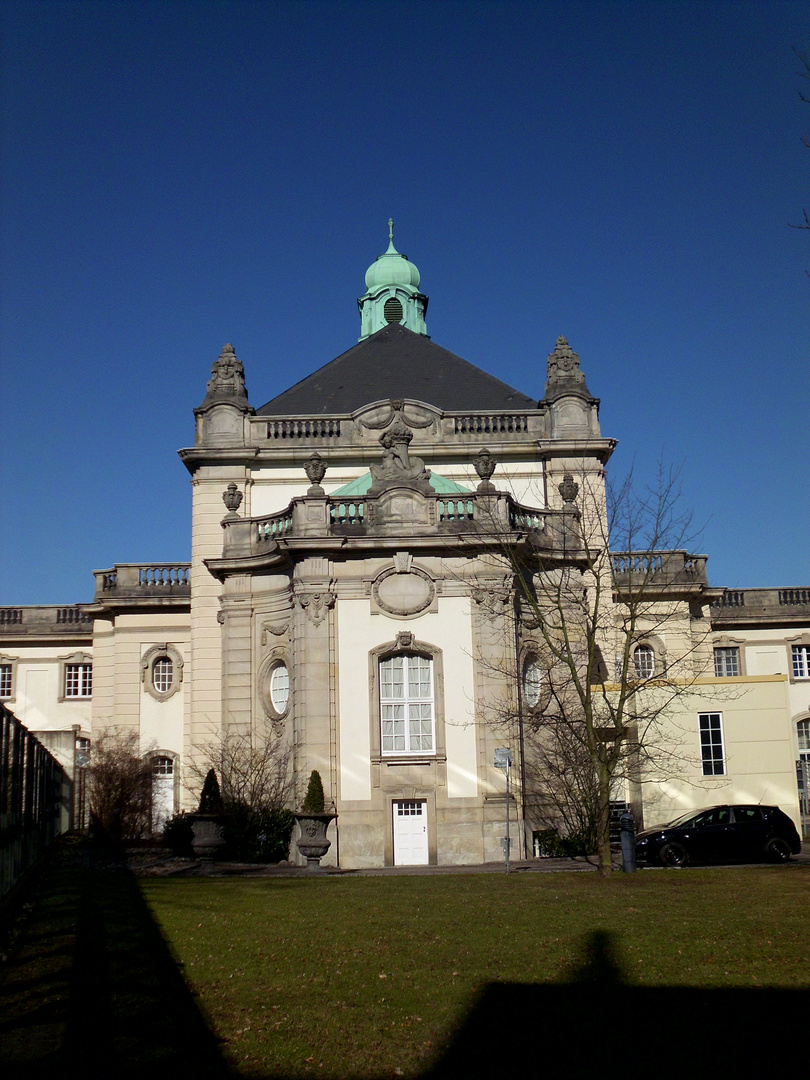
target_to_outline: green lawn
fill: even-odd
[[[296,879],[142,879],[141,890],[210,1026],[225,1043],[225,1056],[243,1075],[370,1077],[413,1075],[428,1067],[488,984],[503,982],[543,985],[577,984],[595,975],[641,987],[810,988],[810,947],[806,924],[810,895],[810,867],[784,867],[645,872],[603,880],[594,874],[535,874]],[[587,964],[595,932],[602,932],[607,947]]]

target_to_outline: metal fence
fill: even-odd
[[[61,765],[6,707],[0,704],[0,898],[4,897],[22,875],[57,836],[71,826],[72,781]]]

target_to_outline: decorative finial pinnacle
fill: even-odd
[[[388,221],[389,231],[389,242],[393,244],[393,219],[389,217]]]

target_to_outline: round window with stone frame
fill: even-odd
[[[266,714],[273,720],[281,720],[285,718],[289,711],[291,700],[291,684],[290,673],[286,657],[278,656],[271,659],[270,663],[266,666],[262,676],[260,690],[263,707]]]
[[[536,709],[540,704],[542,685],[542,669],[536,655],[530,655],[524,660],[522,678],[523,697],[526,705],[530,710]]]

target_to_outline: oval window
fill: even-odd
[[[270,677],[269,691],[270,703],[274,711],[280,716],[286,713],[289,702],[290,685],[289,672],[287,667],[283,662],[279,662],[272,670]]]
[[[540,666],[538,662],[535,658],[530,658],[524,663],[523,682],[524,700],[529,708],[535,708],[538,704],[540,700],[540,696],[542,679],[542,674]]]

